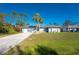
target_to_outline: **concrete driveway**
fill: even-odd
[[[15,46],[21,42],[25,39],[32,35],[34,33],[26,32],[28,33],[23,33],[12,35],[7,36],[2,38],[0,38],[0,54],[3,54],[9,50],[10,48]]]

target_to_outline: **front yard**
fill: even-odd
[[[1,33],[0,36],[0,38],[3,37],[10,35],[11,34],[5,34]]]
[[[35,34],[30,37],[24,41],[14,48],[10,48],[12,49],[5,54],[22,54],[20,55],[25,54],[31,54],[35,55],[46,54],[51,54],[58,55],[56,54],[61,55],[68,55],[79,54],[79,33],[77,32],[63,32],[59,33],[45,33]]]
[[[0,33],[0,38],[11,35],[18,34],[22,32],[15,32],[17,33],[10,34],[4,33]]]

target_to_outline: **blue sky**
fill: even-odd
[[[13,4],[8,3],[6,4],[0,4],[0,13],[5,13],[9,14],[10,13],[14,10],[16,10],[16,12],[20,13],[24,13],[28,14],[28,20],[31,25],[37,24],[32,20],[33,15],[38,12],[39,14],[40,12],[40,14],[44,19],[44,23],[42,24],[46,25],[44,24],[49,24],[51,22],[52,23],[57,22],[55,23],[61,24],[67,19],[69,19],[75,22],[79,22],[79,4],[72,4],[74,3],[70,4],[64,3],[66,4],[62,3],[64,4],[58,3],[60,4],[56,3],[58,4],[54,3],[34,3],[36,4],[32,3],[27,3],[29,4],[25,3],[26,4],[22,3],[17,4],[19,3],[11,3]],[[6,18],[7,22],[9,22],[10,18]]]

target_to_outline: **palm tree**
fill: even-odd
[[[27,15],[23,13],[19,13],[21,14],[18,14],[18,24],[22,26],[25,24],[23,23],[27,21],[24,21],[23,17],[27,18]]]
[[[33,17],[33,21],[37,22],[36,30],[39,31],[40,27],[40,24],[43,23],[43,19],[40,15],[39,13],[35,13],[35,15]]]
[[[27,15],[24,13],[18,13],[15,11],[13,11],[12,14],[13,15],[12,18],[17,18],[17,25],[21,25],[22,27],[24,20],[23,22],[23,17],[27,18]]]
[[[15,20],[16,18],[16,22],[19,15],[14,9],[11,14],[12,23],[14,19]]]
[[[23,23],[27,21],[24,21],[23,17],[24,19],[24,17],[27,18],[27,15],[24,13],[18,13],[15,11],[13,11],[12,14],[13,14],[13,18],[17,18],[16,22],[18,22],[16,24],[18,29],[19,29],[20,32],[22,28],[22,26],[25,24]]]

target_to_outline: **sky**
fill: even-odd
[[[44,20],[43,25],[46,25],[50,23],[54,23],[55,22],[59,24],[63,24],[66,19],[69,19],[73,21],[74,22],[79,22],[79,5],[77,2],[76,4],[72,3],[68,4],[69,3],[6,3],[8,4],[3,3],[1,4],[0,2],[0,13],[4,13],[9,14],[14,10],[19,13],[26,13],[28,15],[28,19],[27,19],[30,24],[30,25],[34,25],[37,23],[33,21],[32,18],[35,13],[40,13],[41,17],[45,19]],[[7,16],[6,21],[9,22],[10,20],[9,16],[8,18]],[[16,23],[16,21],[13,22]]]

